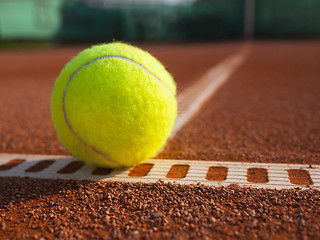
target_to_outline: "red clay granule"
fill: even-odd
[[[289,169],[288,171],[287,169],[289,179],[292,184],[303,185],[313,185],[313,182],[308,171],[300,169]]]
[[[216,181],[223,181],[227,179],[228,168],[226,167],[222,167],[218,166],[220,167],[209,167],[206,177],[207,180]]]
[[[247,169],[247,180],[248,182],[257,183],[265,183],[269,182],[268,173],[267,169],[263,168],[251,168]]]
[[[24,159],[14,159],[12,160],[11,160],[8,162],[2,165],[0,165],[0,171],[6,171],[11,169],[19,165],[25,161]]]
[[[133,177],[142,177],[147,175],[152,168],[153,166],[153,164],[145,163],[135,166],[129,173],[128,176]]]
[[[177,179],[181,179],[185,177],[186,177],[187,174],[190,166],[189,165],[177,164],[172,166],[171,167],[166,176],[168,178]]]
[[[44,161],[40,161],[34,165],[29,168],[24,171],[26,172],[39,172],[47,168],[55,162],[55,160],[42,160]]]
[[[242,188],[235,185],[228,187],[208,187],[200,185],[186,185],[166,184],[159,182],[155,184],[133,183],[54,180],[45,180],[25,178],[1,177],[0,182],[0,239],[128,239],[297,239],[320,239],[320,190],[273,190]]]
[[[73,161],[71,162],[66,166],[57,172],[57,173],[64,174],[70,174],[75,172],[81,168],[84,164],[82,161]]]

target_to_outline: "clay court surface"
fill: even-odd
[[[67,180],[43,180],[28,178],[0,177],[0,239],[217,239],[320,239],[320,189],[309,188],[299,189],[299,185],[313,185],[306,171],[289,172],[295,179],[297,188],[282,190],[261,189],[242,187],[235,184],[228,187],[211,187],[199,185],[182,185],[160,182],[154,184],[138,183],[98,182]],[[284,42],[260,42],[249,44],[245,60],[191,120],[177,132],[157,158],[164,159],[267,163],[284,163],[316,165],[320,164],[320,41]],[[59,155],[69,155],[68,151],[58,142],[50,118],[50,96],[54,81],[61,69],[71,58],[87,46],[38,50],[0,51],[0,153],[13,153]],[[195,84],[209,70],[231,55],[243,50],[244,43],[207,43],[203,44],[139,45],[158,58],[174,76],[178,86],[178,95]],[[249,178],[262,179],[265,173],[259,169],[248,174]]]

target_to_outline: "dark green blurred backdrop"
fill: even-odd
[[[177,4],[151,3],[136,5],[122,5],[118,4],[103,6],[102,1],[96,0],[94,4],[89,4],[85,1],[43,0],[0,0],[0,40],[4,41],[19,40],[45,40],[61,42],[101,42],[114,40],[139,41],[168,41],[177,40],[181,41],[198,40],[221,40],[240,39],[244,38],[247,0],[202,0]],[[254,38],[311,38],[320,36],[320,0],[256,0],[253,13],[254,17],[252,22]]]

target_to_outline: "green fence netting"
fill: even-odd
[[[44,1],[34,0],[0,0],[0,40],[52,40],[62,42],[102,42],[114,40],[136,41],[207,40],[216,40],[239,39],[243,38],[246,0],[200,0],[194,3],[175,5],[155,4],[133,5],[116,5],[105,8],[100,4],[90,4],[84,1],[68,0],[48,0]],[[254,37],[259,38],[320,37],[320,0],[255,0]]]
[[[255,23],[255,36],[261,38],[293,38],[320,37],[320,0],[256,0]]]

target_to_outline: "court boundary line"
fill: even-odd
[[[214,186],[218,187],[234,185],[235,184],[244,187],[280,189],[294,189],[298,188],[305,189],[315,189],[320,190],[320,165],[298,164],[270,163],[230,162],[195,160],[155,159],[149,159],[142,164],[135,167],[116,169],[102,169],[85,163],[71,156],[19,154],[0,154],[0,177],[25,177],[49,179],[58,179],[79,180],[102,181],[136,182],[151,183],[155,183],[159,181],[168,182],[179,184],[202,184],[208,186]],[[216,168],[227,168],[227,172],[224,180],[216,180],[208,179],[209,171],[211,167]],[[266,181],[253,182],[248,169],[263,169],[267,175]],[[309,184],[304,184],[305,180],[301,180],[300,184],[294,183],[295,180],[290,179],[289,170],[300,171],[306,175],[309,180]],[[168,174],[173,167],[184,167],[185,171],[185,175],[177,178],[168,177]],[[147,165],[147,171],[144,175],[138,176],[131,176],[135,168],[143,167]],[[70,163],[76,163],[77,167],[70,172]],[[60,171],[67,168],[69,171]],[[95,174],[97,169],[99,173]]]
[[[181,130],[183,126],[191,120],[199,111],[208,99],[212,97],[217,91],[230,77],[241,65],[246,59],[251,48],[246,44],[241,50],[235,53],[223,60],[219,63],[210,69],[197,81],[182,92],[177,96],[178,108],[178,115],[170,137],[172,139]]]

